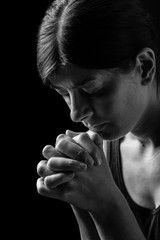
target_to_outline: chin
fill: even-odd
[[[125,131],[121,131],[118,129],[111,129],[110,127],[110,129],[106,131],[96,132],[99,133],[103,138],[103,140],[106,140],[111,141],[122,138],[129,132]]]

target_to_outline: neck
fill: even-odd
[[[139,140],[144,146],[150,142],[152,142],[155,148],[160,147],[160,102],[158,99],[157,101],[149,105],[148,108],[143,116],[135,128],[131,132],[134,136],[138,138]]]

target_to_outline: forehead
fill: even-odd
[[[95,69],[87,69],[79,67],[74,65],[69,65],[71,66],[61,68],[49,78],[51,79],[49,80],[53,87],[60,87],[65,88],[69,87],[72,88],[81,85],[83,85],[88,82],[97,79],[98,81],[104,79],[109,79],[113,73],[113,70]]]

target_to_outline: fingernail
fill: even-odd
[[[57,144],[59,140],[65,136],[65,134],[61,134],[59,135],[58,135],[55,142],[57,143],[55,144]]]
[[[79,163],[78,167],[77,165],[77,170],[83,171],[87,169],[87,165],[82,163]]]
[[[51,151],[53,148],[54,147],[50,145],[46,145],[43,149],[43,151],[47,153]]]
[[[85,158],[86,163],[87,163],[92,166],[94,165],[94,161],[92,157],[89,155],[86,157]]]
[[[50,153],[52,152],[53,148],[54,147],[50,145],[46,145],[43,149],[42,151],[42,155],[46,158],[48,158]]]

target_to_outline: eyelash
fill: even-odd
[[[97,95],[98,94],[102,91],[102,88],[92,93],[87,92],[85,89],[82,89],[82,91],[92,97],[93,96]],[[64,99],[68,97],[69,99],[69,94],[67,93],[58,92],[62,97]]]
[[[84,90],[83,88],[82,90],[83,92],[91,96],[98,94],[101,90],[101,89],[96,91],[92,93],[88,93],[90,92]],[[69,97],[69,94],[67,92],[66,94],[62,94],[60,95],[64,98],[65,97]]]
[[[102,88],[97,90],[96,90],[92,93],[90,93],[84,90],[83,91],[91,96],[94,95],[95,95],[101,92]]]

